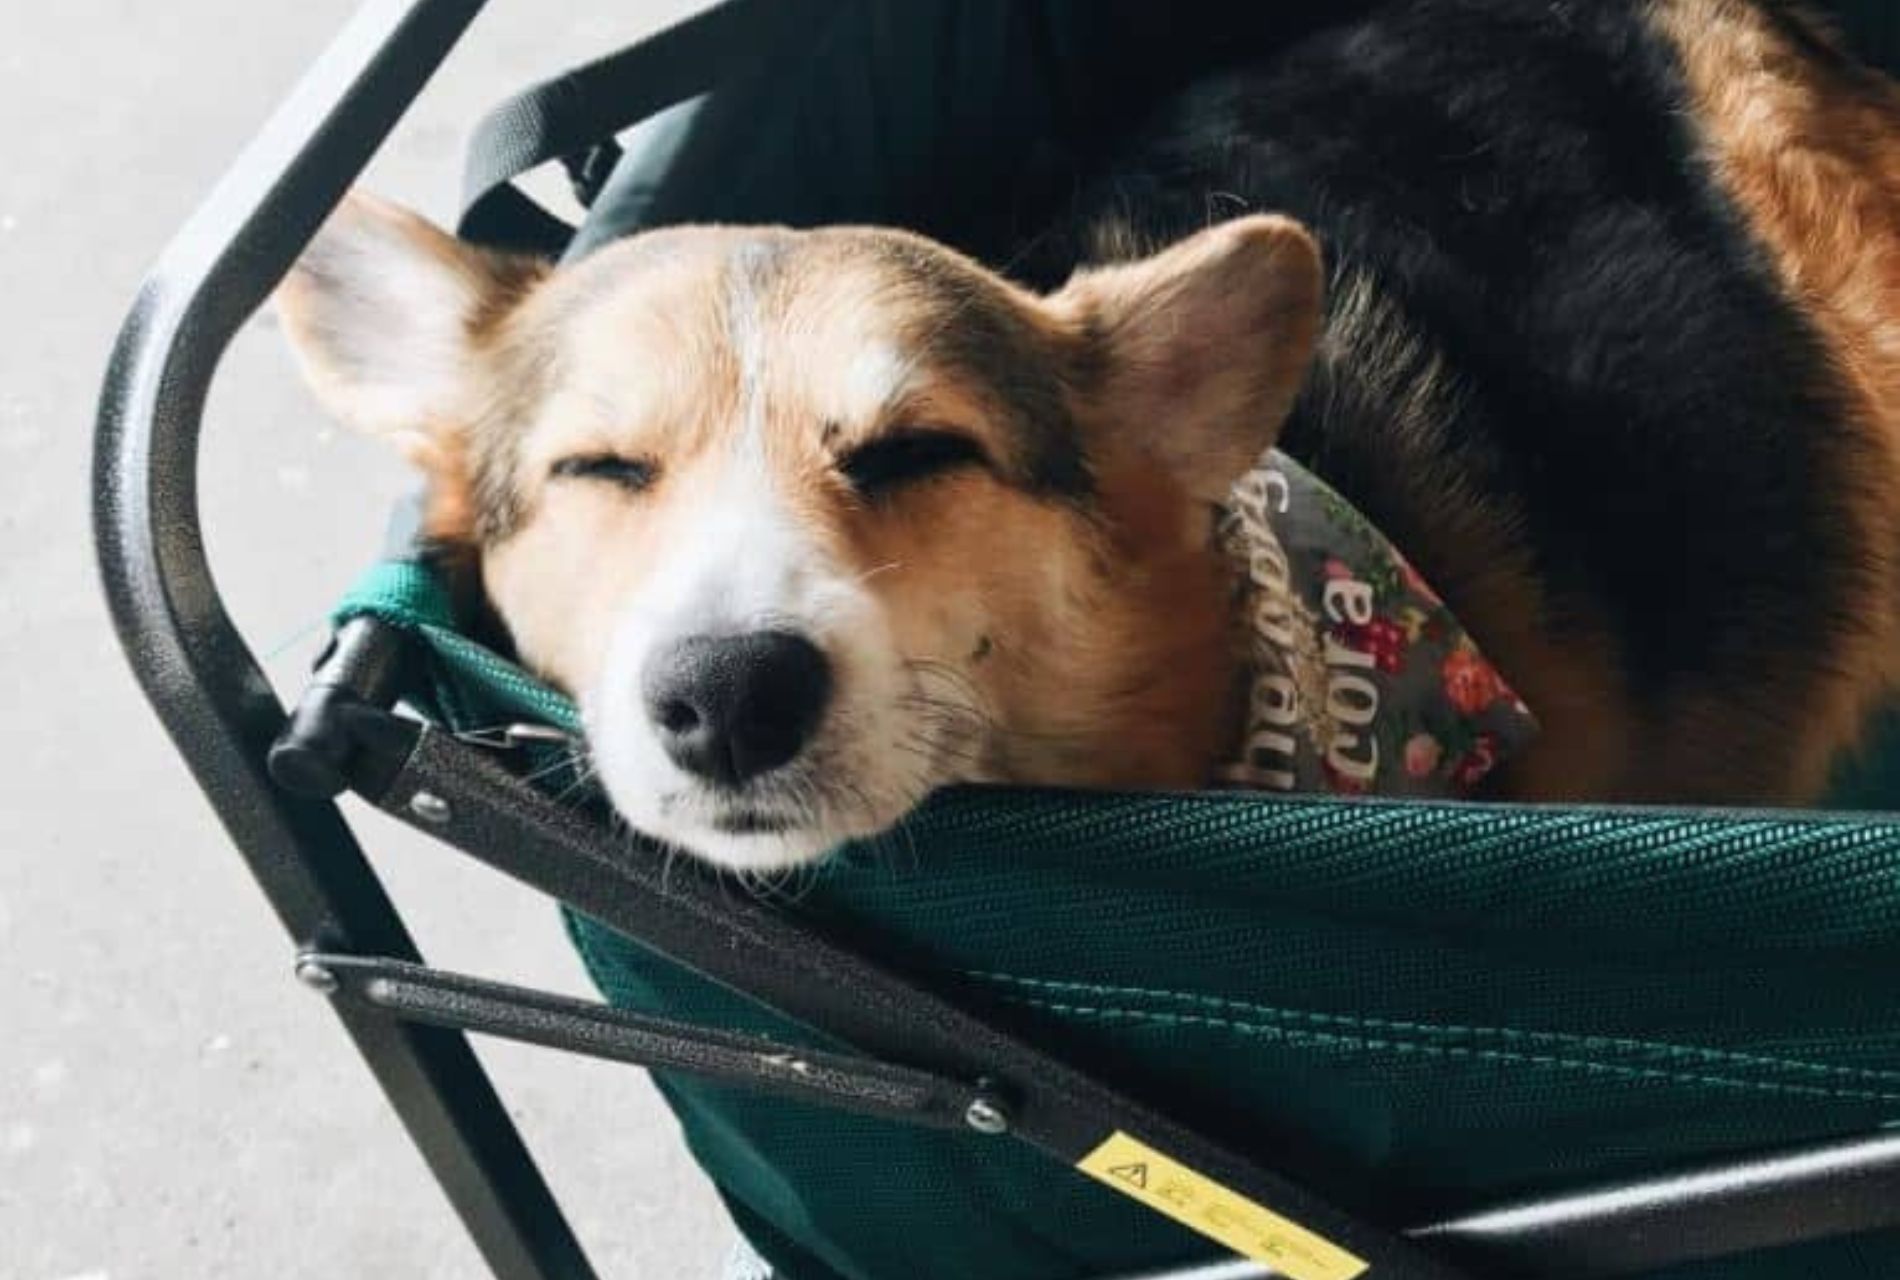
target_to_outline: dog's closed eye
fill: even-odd
[[[640,492],[651,486],[658,474],[657,464],[648,459],[630,458],[608,453],[569,456],[556,461],[549,472],[556,479],[582,479],[610,483],[630,492]]]
[[[974,439],[958,432],[938,429],[904,428],[884,435],[843,454],[837,461],[838,470],[861,496],[876,500],[906,486],[959,467],[987,465],[988,457]]]

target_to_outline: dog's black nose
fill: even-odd
[[[643,673],[643,693],[648,713],[669,757],[685,771],[721,785],[735,786],[793,759],[817,728],[830,694],[831,670],[823,653],[803,636],[781,631],[763,631],[730,637],[694,636],[654,652]]]

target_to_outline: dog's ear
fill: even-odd
[[[547,269],[542,262],[496,255],[459,241],[409,211],[362,193],[352,193],[337,209],[277,291],[274,299],[286,333],[312,388],[327,409],[355,429],[388,440],[436,477],[459,467],[459,436],[485,398],[482,343]]]
[[[1276,440],[1310,363],[1323,309],[1323,277],[1319,247],[1299,224],[1282,216],[1249,216],[1206,229],[1150,258],[1080,274],[1051,300],[1090,345],[1086,363],[1093,368],[1084,413],[1091,430],[1109,432],[1115,447],[1146,453],[1170,471],[1192,497],[1210,503],[1223,502],[1232,486]]]

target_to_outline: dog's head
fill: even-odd
[[[1210,542],[1211,509],[1272,441],[1305,372],[1320,311],[1321,272],[1312,240],[1288,220],[1256,216],[1217,226],[1150,259],[1081,275],[1052,297],[1033,296],[941,246],[893,230],[688,228],[642,234],[560,270],[473,250],[402,210],[354,196],[328,225],[278,295],[285,326],[318,395],[349,424],[393,441],[430,476],[432,535],[478,552],[484,586],[525,662],[578,698],[601,779],[634,827],[731,867],[782,867],[892,824],[936,786],[973,779],[1069,785],[1190,786],[1203,782],[1232,727],[1231,583]]]

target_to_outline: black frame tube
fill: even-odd
[[[206,561],[197,508],[197,445],[207,388],[231,336],[269,293],[482,6],[482,0],[370,0],[345,27],[165,251],[142,287],[113,352],[100,404],[93,471],[94,529],[100,571],[115,627],[140,684],[288,932],[300,947],[336,947],[416,960],[416,949],[337,808],[272,786],[264,762],[286,718],[263,673],[224,611]],[[463,1035],[338,1005],[338,1015],[495,1274],[505,1280],[589,1280],[594,1274],[519,1135]]]
[[[298,956],[296,973],[305,984],[345,1001],[355,1001],[410,1022],[479,1033],[695,1077],[913,1125],[945,1129],[964,1129],[972,1107],[1000,1108],[1002,1101],[985,1090],[935,1074],[852,1054],[790,1046],[766,1039],[646,1015],[600,1003],[511,985],[387,958],[315,952]]]
[[[483,5],[483,0],[368,0],[158,260],[118,338],[102,395],[94,449],[94,527],[102,578],[115,626],[142,687],[298,948],[420,964],[413,942],[333,802],[272,785],[266,762],[288,725],[293,752],[277,762],[285,773],[306,765],[307,792],[349,776],[402,811],[422,776],[492,820],[457,835],[470,853],[520,875],[519,855],[495,846],[496,830],[528,831],[530,850],[587,856],[588,832],[531,826],[549,812],[523,804],[512,779],[420,734],[398,763],[387,755],[411,740],[378,713],[401,655],[373,626],[346,635],[336,682],[294,727],[225,612],[205,558],[197,511],[196,452],[207,388],[232,334],[271,290]],[[1423,1230],[1434,1250],[1479,1261],[1485,1275],[1594,1274],[1900,1221],[1900,1139],[1877,1138],[1503,1209]],[[337,1013],[496,1275],[508,1280],[582,1280],[594,1274],[462,1032],[453,1016],[428,1024],[370,1000],[338,999]],[[889,1041],[890,1025],[864,1005],[804,1010],[895,1064],[918,1052],[956,1074],[1016,1066],[1033,1095],[1016,1119],[1017,1133],[1064,1157],[1096,1131],[1080,1118],[1123,1120],[1376,1259],[1379,1276],[1451,1278],[1459,1273],[1390,1233],[1316,1203],[1283,1179],[1128,1101],[960,1012],[824,944],[816,962],[873,978],[883,1009],[914,1032],[920,1008],[940,1025],[920,1043]],[[342,710],[363,710],[385,735],[360,757],[332,737]],[[615,890],[562,875],[545,887],[583,899]],[[764,912],[745,924],[779,931],[786,923]],[[758,998],[747,973],[728,974]]]

